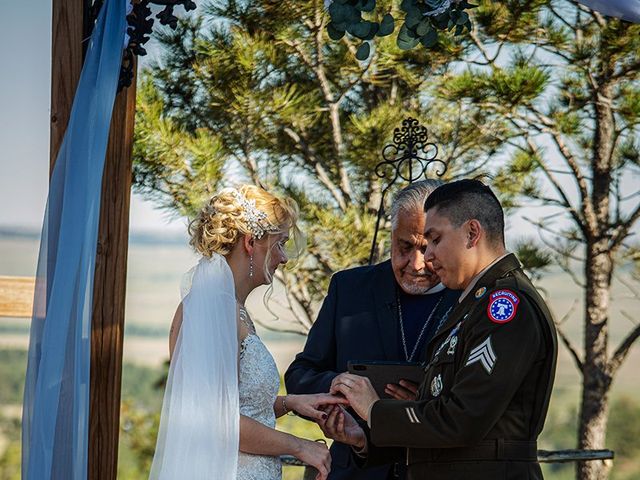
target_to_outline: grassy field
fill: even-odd
[[[169,323],[179,299],[179,287],[182,274],[195,263],[195,258],[182,240],[160,243],[143,239],[132,239],[129,253],[126,324],[124,353],[127,366],[123,379],[123,407],[119,479],[142,479],[153,449],[154,427],[163,392],[152,385],[163,375],[163,364],[168,356],[167,337]],[[24,352],[28,344],[28,320],[0,318],[0,449],[0,480],[17,480],[13,464],[19,460],[19,445],[17,437],[20,399],[24,370]],[[640,426],[640,386],[636,369],[640,361],[640,346],[635,346],[615,382],[612,395],[614,401],[609,438],[624,455],[615,461],[614,478],[621,480],[640,478],[640,448],[640,427],[634,430],[636,415]],[[551,449],[575,447],[576,414],[580,395],[580,378],[566,349],[561,346],[557,376],[550,412],[539,448]],[[568,335],[579,345],[581,336],[581,292],[567,276],[554,271],[540,282],[557,319],[572,311],[563,326]],[[35,273],[38,238],[0,234],[0,275],[31,276]],[[638,312],[638,305],[621,284],[615,283],[613,292],[610,331],[613,348],[633,325],[621,312]],[[305,342],[303,336],[259,330],[276,359],[279,368],[282,373]],[[287,325],[288,317],[276,306],[280,319],[274,322],[262,304],[262,292],[254,292],[248,305],[253,317],[263,319],[273,325]],[[292,417],[286,417],[280,421],[281,427],[310,438],[317,438],[321,434],[314,425]],[[545,466],[546,479],[561,480],[573,478],[572,467],[557,465]],[[302,478],[302,469],[292,467],[285,470],[285,479],[292,480]],[[280,297],[276,290],[275,301]]]

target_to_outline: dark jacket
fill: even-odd
[[[311,329],[303,351],[297,355],[285,374],[287,392],[295,394],[328,392],[333,378],[340,373],[345,372],[349,361],[405,361],[400,343],[396,299],[396,282],[389,260],[378,265],[359,267],[339,272],[332,277],[327,295],[319,312],[318,317]],[[375,468],[359,469],[351,457],[350,448],[335,441],[332,447],[332,469],[329,480],[387,480],[392,465]],[[435,323],[456,302],[460,292],[447,290],[432,319]],[[424,357],[424,352],[419,352],[419,358]]]
[[[541,479],[542,475],[536,459],[536,440],[543,427],[553,383],[557,353],[556,333],[551,315],[545,303],[523,271],[515,255],[511,254],[495,264],[481,277],[467,297],[453,310],[428,347],[425,381],[420,385],[418,400],[413,402],[382,400],[375,403],[371,412],[368,463],[375,463],[401,457],[407,461],[410,479],[448,480],[523,479]]]

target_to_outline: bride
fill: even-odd
[[[149,479],[230,480],[280,480],[282,475],[279,455],[289,454],[318,469],[317,480],[325,480],[329,472],[331,458],[326,445],[274,430],[276,418],[291,411],[312,419],[324,419],[323,405],[346,402],[328,394],[278,396],[279,376],[274,360],[258,336],[244,304],[249,293],[258,286],[271,283],[276,269],[287,262],[285,247],[290,232],[297,235],[297,207],[293,199],[277,197],[255,186],[245,185],[238,188],[224,189],[210,199],[190,226],[191,244],[202,257],[190,274],[171,327],[170,340],[171,363],[163,405],[156,449]]]

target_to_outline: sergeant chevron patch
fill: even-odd
[[[488,336],[482,343],[473,349],[470,353],[465,366],[473,365],[473,363],[480,362],[489,375],[491,374],[497,358],[493,350],[490,336]]]

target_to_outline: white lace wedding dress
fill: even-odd
[[[240,349],[239,372],[239,392],[240,414],[251,418],[271,428],[275,428],[276,419],[274,409],[274,404],[279,390],[279,375],[275,361],[266,347],[257,335],[246,312],[241,309],[241,319],[251,331],[241,343]],[[239,451],[237,476],[237,480],[282,480],[282,467],[279,457],[248,454]]]

